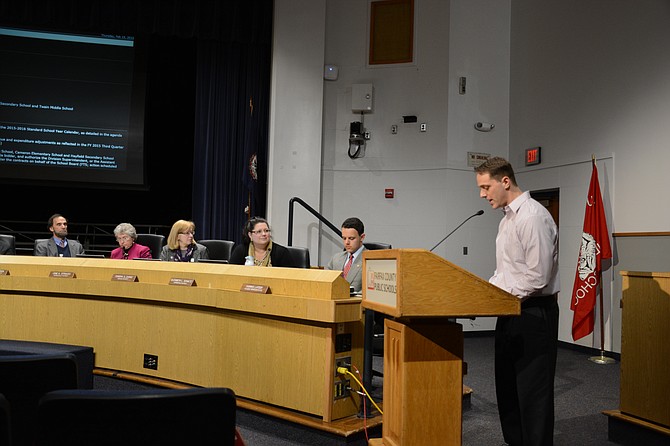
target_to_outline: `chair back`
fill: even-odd
[[[15,237],[14,235],[0,234],[0,254],[12,255],[16,254]]]
[[[159,259],[160,257],[161,251],[165,243],[165,236],[158,234],[142,233],[144,234],[137,234],[136,243],[146,246],[150,248],[153,259]]]
[[[291,257],[291,267],[298,268],[311,268],[310,257],[308,248],[303,247],[287,246],[289,252]]]
[[[163,445],[214,445],[233,446],[235,441],[236,407],[235,395],[232,390],[224,388],[196,388],[192,389],[158,389],[130,391],[114,390],[67,390],[51,392],[43,397],[39,404],[35,446],[72,445],[116,445],[139,444],[144,446]]]
[[[366,249],[371,250],[373,250],[392,249],[392,248],[391,244],[382,243],[376,242],[365,242],[363,243]]]
[[[210,259],[215,260],[229,260],[233,249],[235,245],[235,242],[227,240],[211,239],[205,240],[198,240],[198,244],[199,243],[207,247]]]
[[[33,253],[35,253],[37,245],[42,243],[45,242],[46,242],[50,239],[43,238],[41,239],[35,239],[33,249]]]
[[[0,394],[0,445],[11,445],[11,434],[10,423],[11,423],[9,402],[7,400],[4,395]]]
[[[33,444],[34,432],[38,403],[41,397],[51,391],[61,389],[77,389],[77,367],[74,354],[61,354],[36,355],[28,354],[14,354],[6,356],[0,356],[0,392],[7,400],[11,409],[11,422],[12,444],[16,446]]]

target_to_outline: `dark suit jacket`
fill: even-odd
[[[289,251],[283,246],[278,244],[273,241],[272,250],[270,254],[271,264],[274,267],[294,267],[292,257]],[[233,264],[244,265],[246,256],[248,255],[249,241],[235,246],[230,258],[229,263]]]
[[[355,292],[360,292],[362,289],[362,276],[363,252],[367,249],[364,247],[360,254],[355,259],[345,279],[353,286]],[[334,270],[343,270],[345,263],[348,260],[349,254],[346,250],[341,252],[336,253],[331,259],[325,269]]]
[[[42,256],[59,257],[58,248],[52,236],[51,238],[45,240],[40,242],[35,245],[34,254],[36,256]],[[76,240],[67,239],[68,246],[70,251],[71,257],[76,257],[77,254],[83,254],[84,250],[83,246]]]

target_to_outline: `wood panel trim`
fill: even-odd
[[[617,232],[612,234],[613,237],[649,237],[666,236],[670,236],[670,232]]]

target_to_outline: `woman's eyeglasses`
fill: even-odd
[[[269,229],[259,229],[261,230],[251,231],[254,234],[270,234],[271,232],[271,230]]]

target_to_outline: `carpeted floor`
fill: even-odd
[[[593,354],[559,346],[555,391],[555,423],[554,446],[611,446],[617,444],[607,440],[608,435],[607,418],[601,411],[619,408],[619,363],[608,365],[600,365],[587,360]],[[463,382],[473,389],[470,407],[463,412],[463,446],[499,445],[503,441],[498,419],[493,378],[493,336],[476,336],[465,338],[465,361],[469,370]],[[353,439],[345,443],[341,438],[312,431],[250,412],[238,411],[238,429],[248,446],[304,446],[308,445],[331,446],[346,444],[351,446],[366,445],[365,438]],[[118,382],[109,378],[95,376],[95,388],[137,388],[139,384]],[[383,380],[375,376],[371,391],[376,401],[381,399]],[[383,357],[374,357],[374,370],[383,370]]]

